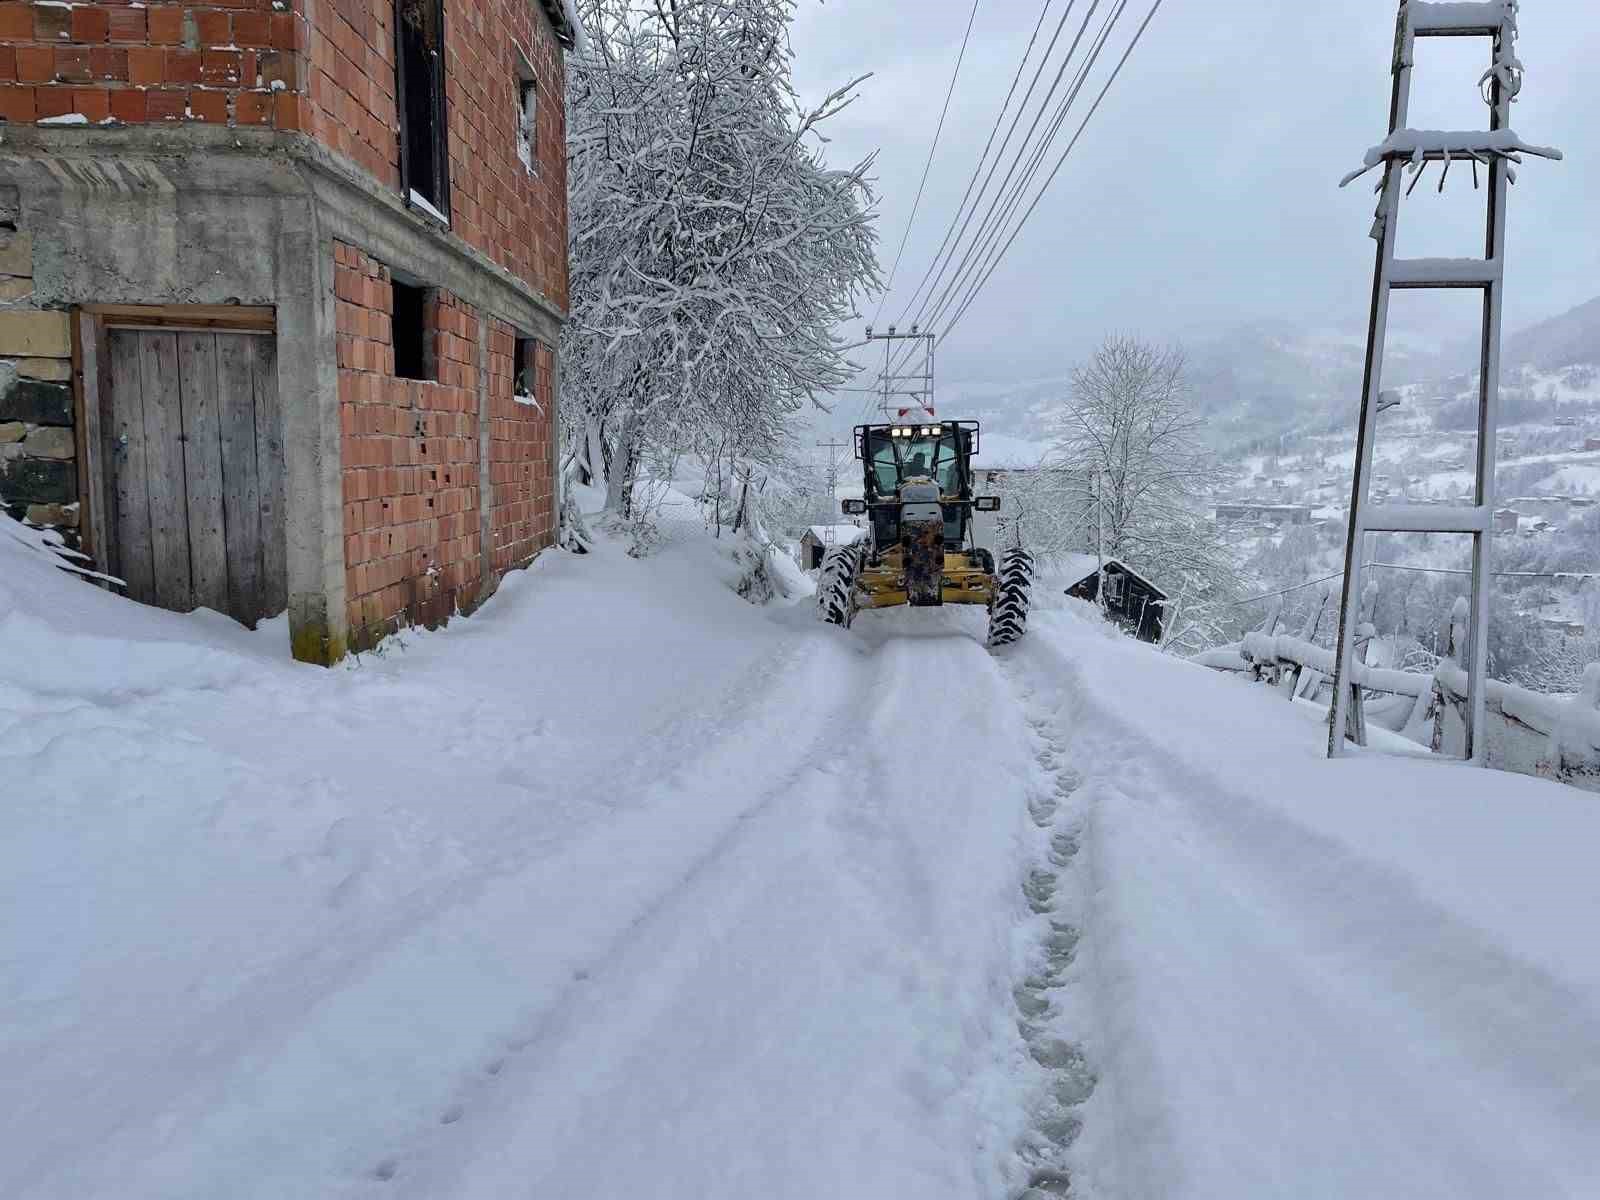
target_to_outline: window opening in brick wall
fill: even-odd
[[[538,362],[536,339],[518,337],[515,342],[513,372],[513,398],[519,403],[538,407],[536,374]]]
[[[529,172],[537,173],[539,163],[538,110],[539,97],[536,76],[531,63],[521,50],[513,47],[517,76],[517,151],[519,159]]]
[[[429,289],[393,281],[392,338],[396,377],[430,381],[437,377],[432,332],[428,327]]]
[[[397,0],[396,69],[397,76],[402,190],[411,201],[437,217],[448,220],[448,167],[443,62],[443,0]]]

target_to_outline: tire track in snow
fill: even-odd
[[[432,1128],[417,1127],[369,1170],[369,1179],[394,1186],[403,1195],[432,1196],[449,1171],[450,1150],[437,1141],[481,1105],[494,1102],[489,1090],[514,1078],[518,1087],[542,1087],[541,1080],[568,1090],[585,1076],[581,1068],[561,1066],[596,1020],[596,996],[625,993],[630,981],[629,962],[670,939],[673,926],[693,925],[697,890],[761,827],[763,820],[825,762],[824,773],[835,772],[834,751],[862,726],[875,689],[862,680],[858,685],[830,689],[844,701],[816,715],[812,729],[800,741],[791,723],[767,745],[783,749],[768,759],[758,781],[740,781],[759,794],[673,875],[673,881],[593,950],[558,991],[522,1022],[495,1037],[500,1049],[479,1068],[462,1074],[450,1085]],[[774,682],[782,673],[754,669],[745,675],[742,686],[720,706],[710,753],[674,764],[663,784],[705,790],[708,759],[727,755],[729,735],[774,722],[753,720],[750,692],[760,693],[764,705],[775,699]],[[637,774],[650,755],[642,751],[625,771]],[[691,761],[703,775],[698,783],[685,785]],[[800,689],[808,698],[829,693],[818,686]],[[687,722],[675,719],[671,727],[685,732]],[[789,646],[785,659],[797,658],[796,648]]]
[[[1010,693],[975,640],[935,622],[912,627],[935,637],[830,638],[859,652],[824,664],[827,688],[842,702],[824,708],[826,719],[783,730],[785,771],[761,772],[766,790],[739,825],[598,960],[591,976],[536,1029],[529,1054],[512,1060],[447,1133],[436,1128],[382,1161],[356,1195],[474,1200],[511,1195],[710,1197],[862,1195],[970,1197],[973,1135],[989,1132],[973,1100],[990,1083],[1008,983],[1005,949],[1020,811],[1009,829],[989,804],[986,761],[968,754],[935,774],[922,769],[929,704],[955,704],[964,723],[1005,729],[1020,761],[1025,751]],[[812,709],[817,693],[797,688],[794,703]],[[683,1150],[703,1146],[703,1163]]]
[[[432,1028],[456,1044],[475,1039],[483,1048],[448,1077],[494,1079],[496,1061],[518,1050],[531,1000],[545,985],[525,982],[555,966],[540,956],[568,959],[573,937],[550,939],[548,921],[595,933],[590,949],[637,926],[664,898],[658,891],[674,868],[739,823],[750,800],[728,785],[663,831],[662,809],[681,803],[685,775],[731,780],[729,759],[766,745],[779,749],[754,758],[780,772],[800,751],[772,732],[796,733],[784,689],[817,683],[800,645],[786,640],[775,652],[756,656],[729,688],[706,703],[687,703],[638,736],[628,754],[600,764],[568,790],[589,798],[597,816],[553,841],[531,820],[504,825],[498,841],[469,866],[371,904],[334,905],[318,945],[291,944],[264,964],[239,997],[257,1017],[212,1034],[208,1026],[152,1024],[171,1043],[201,1039],[206,1047],[202,1070],[171,1078],[171,1091],[152,1095],[90,1153],[42,1170],[32,1180],[40,1197],[272,1197],[331,1193],[339,1178],[393,1179],[401,1163],[364,1153],[365,1138],[330,1146],[320,1131],[338,1121],[339,1094],[360,1096],[361,1078],[381,1075],[391,1062],[438,1056],[438,1049],[413,1040]],[[417,1089],[411,1084],[363,1118],[369,1134],[407,1116]],[[260,1160],[262,1144],[304,1146],[307,1154],[274,1152],[262,1177],[245,1179],[236,1164]],[[593,969],[593,961],[574,961],[552,1002],[571,1005],[579,998],[571,983]],[[623,879],[605,871],[620,843],[641,867]],[[129,1178],[118,1164],[164,1156],[150,1178]],[[521,976],[521,999],[503,1001],[505,982]],[[180,1144],[155,1151],[175,1127],[189,1130]],[[444,1124],[454,1103],[441,1098],[433,1117]],[[458,990],[491,982],[493,990],[463,997]]]

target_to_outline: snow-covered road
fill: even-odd
[[[470,620],[332,674],[281,662],[282,628],[249,635],[221,620],[131,608],[0,544],[0,769],[8,787],[0,882],[0,1195],[37,1200],[379,1197],[589,1200],[852,1196],[999,1200],[1070,1173],[1076,1197],[1600,1195],[1600,975],[1593,797],[1533,780],[1361,756],[1331,767],[1315,757],[1315,713],[1107,634],[1077,612],[1044,611],[1026,642],[991,655],[975,611],[869,613],[848,633],[742,603],[719,581],[720,559],[693,538],[637,563],[610,546],[586,559],[549,555]]]
[[[995,776],[981,756],[941,756],[950,723],[978,721],[973,744],[1005,744],[1006,691],[970,637],[935,633],[861,651],[823,651],[790,681],[787,703],[750,721],[726,744],[690,758],[681,808],[721,808],[728,819],[671,883],[602,948],[558,1003],[535,1017],[494,1088],[476,1088],[477,1110],[468,1129],[417,1131],[395,1194],[414,1197],[864,1195],[971,1196],[980,1151],[1005,1133],[987,1107],[1004,1073],[1009,926],[1021,907],[1014,866],[1022,813],[993,804]]]

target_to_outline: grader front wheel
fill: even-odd
[[[837,546],[828,550],[821,566],[817,598],[820,619],[828,623],[849,628],[855,612],[855,586],[861,563],[861,555],[859,546]]]
[[[992,647],[1007,645],[1020,639],[1025,631],[1031,596],[1031,586],[1034,563],[1031,555],[1019,547],[1004,552],[1000,560],[998,593],[990,610],[988,645]]]

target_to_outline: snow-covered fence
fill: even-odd
[[[1579,694],[1572,696],[1539,693],[1494,679],[1486,682],[1484,743],[1489,767],[1558,780],[1600,793],[1600,665],[1587,667]],[[1464,755],[1468,675],[1456,659],[1465,643],[1465,603],[1453,611],[1449,632],[1450,657],[1440,661],[1433,673],[1409,672],[1366,664],[1364,640],[1357,640],[1354,680],[1363,696],[1361,722],[1379,725],[1450,757]],[[1277,688],[1287,698],[1316,699],[1320,687],[1333,676],[1334,653],[1301,637],[1275,633],[1277,614],[1271,615],[1261,630],[1247,634],[1241,642],[1207,651],[1194,660],[1213,669],[1240,672]],[[1370,625],[1361,628],[1370,639]]]
[[[1334,670],[1334,653],[1301,637],[1258,631],[1247,634],[1242,642],[1210,650],[1195,660],[1214,669],[1238,671],[1278,689],[1288,699],[1316,699],[1323,686],[1331,680]],[[1368,665],[1364,660],[1364,639],[1358,642],[1353,678],[1364,694],[1362,720],[1425,743],[1428,739],[1428,722],[1433,713],[1434,695],[1431,675]]]
[[[1485,741],[1490,766],[1559,780],[1587,790],[1600,792],[1600,662],[1587,667],[1579,694],[1572,696],[1538,693],[1490,678],[1485,685]],[[1465,716],[1467,700],[1467,673],[1454,662],[1441,662],[1433,677],[1436,698],[1433,749],[1460,757],[1465,743]]]

